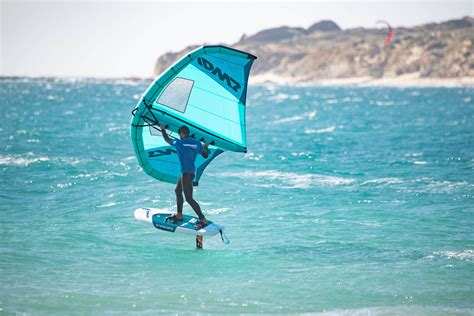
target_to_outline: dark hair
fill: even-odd
[[[186,125],[182,125],[178,130],[178,133],[182,133],[187,136],[190,134],[190,130],[189,129]]]

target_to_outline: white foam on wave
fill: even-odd
[[[326,104],[337,104],[339,103],[338,99],[328,99],[327,101],[326,99]]]
[[[232,177],[236,177],[245,180],[254,180],[254,185],[261,187],[278,187],[288,189],[296,188],[305,189],[316,186],[325,186],[348,185],[356,181],[353,179],[344,178],[333,176],[327,176],[312,174],[300,174],[288,172],[284,172],[275,170],[268,170],[266,171],[261,171],[251,172],[253,171],[219,173],[217,176]]]
[[[308,151],[305,151],[301,152],[293,152],[292,151],[291,156],[296,157],[306,157],[310,158],[313,154],[313,153]]]
[[[136,158],[136,156],[129,156],[122,159],[125,161],[134,161]]]
[[[414,161],[414,164],[420,165],[424,165],[429,163],[425,161],[424,161]]]
[[[107,123],[106,126],[108,131],[110,132],[114,132],[120,130],[125,130],[127,129],[127,125],[125,124],[119,124],[111,123]]]
[[[99,206],[97,207],[99,208],[104,208],[114,206],[120,204],[116,202],[110,202],[108,203],[103,204]]]
[[[225,208],[221,208],[209,209],[204,212],[210,215],[214,215],[224,213],[232,210],[230,208],[224,207]]]
[[[423,153],[419,152],[416,152],[412,153],[407,153],[403,156],[408,157],[419,157],[423,155]]]
[[[395,101],[377,101],[374,103],[378,106],[384,106],[382,107],[390,106],[405,105],[406,103],[397,104]]]
[[[270,100],[279,103],[289,99],[290,100],[297,100],[301,97],[297,94],[293,94],[279,93],[274,95],[273,95],[268,98]]]
[[[244,155],[244,156],[246,159],[258,161],[262,159],[263,157],[263,155],[261,154],[254,154],[253,152],[249,152]]]
[[[75,165],[87,162],[87,160],[82,160],[72,157],[60,157],[52,158],[41,156],[36,158],[34,152],[29,152],[23,155],[14,155],[0,156],[0,165],[9,166],[16,166],[27,167],[33,164],[37,163],[46,162],[59,163],[69,165]],[[30,143],[35,143],[40,142],[33,139]]]
[[[334,125],[329,127],[320,129],[305,129],[304,133],[307,134],[312,134],[316,133],[319,134],[324,133],[328,133],[332,132],[336,129],[336,125],[335,127]]]
[[[69,182],[67,183],[60,183],[56,184],[56,187],[62,189],[70,187],[74,185],[76,183]]]
[[[72,176],[70,178],[77,179],[85,178],[91,181],[93,181],[99,179],[111,179],[117,177],[124,177],[128,176],[128,173],[123,173],[104,171],[98,171],[100,172],[90,173],[82,173],[78,175]]]
[[[207,202],[199,201],[197,202],[201,205],[211,205],[214,203],[211,202]]]
[[[438,256],[445,257],[449,259],[453,259],[452,258],[470,262],[474,260],[474,250],[470,249],[466,249],[468,250],[463,250],[462,252],[448,251],[438,251],[433,253],[433,255]],[[434,256],[428,256],[431,258]]]
[[[9,166],[28,166],[35,163],[41,162],[50,161],[50,158],[46,157],[41,157],[29,158],[14,156],[0,156],[0,165]]]
[[[55,95],[49,95],[45,98],[50,101],[55,100],[61,100],[63,99],[59,96]]]
[[[392,178],[384,178],[369,180],[362,182],[361,185],[372,184],[399,184],[404,182],[404,181],[398,178],[394,177]]]
[[[433,316],[456,315],[472,315],[472,309],[448,307],[432,306],[402,305],[399,306],[374,307],[370,307],[355,309],[340,309],[332,310],[316,313],[311,313],[312,315],[325,316],[356,316],[379,315],[406,315]],[[410,302],[413,298],[413,297],[408,295],[400,298]]]
[[[64,163],[67,165],[76,165],[87,162],[89,161],[85,160],[84,160],[72,157],[68,157],[64,158],[58,158],[52,159],[56,162]]]
[[[317,116],[317,111],[310,111],[312,112],[307,112],[301,115],[297,115],[289,117],[278,119],[272,122],[271,124],[275,125],[278,124],[291,122],[308,119],[312,119]]]
[[[453,182],[449,181],[437,181],[432,179],[423,178],[415,180],[415,182],[423,182],[428,181],[429,183],[428,184],[424,186],[424,191],[426,190],[435,193],[450,193],[456,190],[461,189],[470,189],[474,188],[474,184],[464,181]]]

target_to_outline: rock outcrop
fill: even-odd
[[[453,20],[441,23],[432,23],[410,28],[396,28],[394,37],[388,46],[383,43],[388,34],[388,29],[374,29],[358,28],[343,30],[333,21],[320,21],[307,29],[282,26],[261,31],[251,36],[244,36],[236,43],[228,46],[252,53],[258,57],[252,70],[252,76],[267,75],[279,76],[294,82],[311,82],[323,79],[337,79],[362,77],[373,78],[391,78],[408,75],[419,78],[451,78],[474,77],[474,20],[471,16],[458,20]],[[176,53],[167,53],[158,58],[155,69],[155,74],[160,73],[176,60],[198,46],[194,45]]]

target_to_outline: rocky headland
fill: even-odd
[[[251,81],[256,82],[338,84],[437,85],[459,84],[464,85],[474,85],[474,18],[467,17],[440,23],[431,23],[409,28],[402,27],[394,28],[394,35],[389,44],[384,43],[390,31],[385,27],[342,29],[333,21],[319,21],[308,28],[290,27],[285,26],[263,30],[251,36],[243,35],[237,43],[223,45],[250,52],[258,57],[251,72]],[[192,45],[179,52],[167,53],[158,58],[154,71],[155,75],[159,74],[179,58],[200,45]]]

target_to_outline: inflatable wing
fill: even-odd
[[[248,79],[250,69],[256,57],[248,53],[222,46],[203,46],[189,53],[174,64],[159,76],[148,88],[132,113],[131,128],[131,137],[134,150],[139,163],[146,173],[161,181],[176,183],[180,175],[180,163],[174,147],[164,142],[159,126],[167,125],[171,138],[178,138],[177,131],[180,126],[185,125],[189,127],[191,136],[200,141],[210,143],[210,153],[207,159],[200,156],[196,159],[197,171],[193,182],[196,186],[204,170],[211,161],[225,150],[240,152],[247,152],[245,117],[245,109]]]

